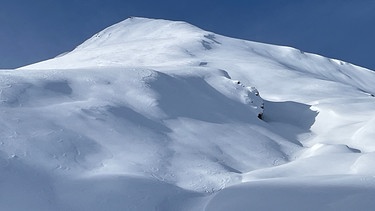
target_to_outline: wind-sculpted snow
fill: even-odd
[[[217,191],[232,183],[240,182],[240,173],[266,166],[271,166],[288,161],[287,155],[282,148],[291,150],[295,148],[294,143],[281,143],[264,135],[256,129],[261,122],[257,117],[262,101],[255,91],[224,76],[221,71],[204,68],[194,69],[190,74],[169,74],[149,69],[107,68],[104,69],[85,69],[45,71],[35,70],[4,71],[0,73],[0,79],[4,85],[1,94],[1,148],[4,153],[2,171],[5,175],[15,173],[10,169],[22,167],[20,163],[32,171],[41,171],[49,177],[45,184],[37,179],[30,181],[47,187],[49,194],[66,195],[65,191],[54,193],[55,189],[59,190],[62,186],[72,187],[77,179],[88,185],[92,181],[104,179],[103,186],[127,183],[129,175],[152,184],[160,180],[158,188],[169,187],[172,192],[166,191],[166,194],[174,194],[178,187],[186,189],[186,196],[191,191],[197,191],[201,193]],[[100,193],[94,193],[86,198],[93,204]],[[18,186],[10,177],[4,179],[14,186]],[[61,199],[55,199],[50,206],[58,206]],[[142,209],[154,206],[152,201]],[[82,208],[83,204],[73,208],[78,210]],[[76,189],[67,189],[66,192],[74,192]],[[192,192],[193,196],[202,194]],[[142,193],[135,193],[142,198]],[[257,139],[249,138],[258,135]],[[161,198],[157,203],[165,201]],[[29,177],[27,172],[24,179]],[[56,186],[55,179],[59,181]],[[144,190],[149,191],[149,186]],[[103,187],[105,191],[110,189]]]
[[[374,186],[372,165],[375,161],[374,151],[375,75],[372,71],[351,64],[286,47],[276,46],[229,38],[205,31],[186,23],[140,18],[130,18],[98,33],[72,51],[53,59],[14,70],[0,70],[0,178],[2,186],[0,190],[0,209],[9,210],[244,210],[289,210],[293,209],[316,210],[368,210],[373,207]]]

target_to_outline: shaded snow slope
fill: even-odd
[[[31,209],[38,210],[221,210],[233,209],[238,210],[286,210],[295,207],[308,210],[351,209],[354,204],[364,209],[373,206],[371,196],[374,192],[371,164],[375,162],[374,148],[375,84],[375,75],[372,71],[340,61],[302,52],[292,48],[257,43],[224,37],[181,22],[140,18],[131,18],[112,26],[95,35],[72,51],[56,58],[14,70],[0,71],[0,135],[0,178],[6,185],[0,191],[0,207],[9,210]],[[263,121],[256,117],[263,112],[263,103],[265,108]],[[25,199],[23,204],[16,203],[17,196]]]

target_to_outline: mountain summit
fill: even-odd
[[[107,28],[96,34],[91,38],[66,55],[62,57],[39,63],[26,67],[27,68],[61,68],[60,62],[69,63],[71,68],[101,66],[158,66],[172,62],[169,58],[173,57],[183,65],[194,57],[193,53],[200,53],[201,51],[213,48],[215,44],[219,43],[214,41],[215,35],[184,22],[179,22],[141,18],[131,18]]]
[[[374,123],[375,109],[375,72],[341,61],[303,52],[289,47],[277,46],[230,38],[208,32],[186,23],[142,18],[130,18],[98,33],[72,51],[61,56],[14,70],[0,71],[0,134],[2,138],[0,144],[0,177],[4,185],[0,191],[0,208],[6,210],[232,210],[332,210],[369,209],[375,205],[371,197],[375,194],[374,172],[370,167],[375,161]]]

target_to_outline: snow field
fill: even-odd
[[[205,31],[186,23],[140,18],[130,18],[98,33],[71,52],[52,59],[15,70],[0,71],[0,167],[1,171],[0,208],[7,210],[268,210],[368,210],[373,207],[374,181],[371,167],[374,162],[374,155],[375,75],[372,71],[341,61],[303,52],[289,47],[276,46],[229,38]],[[264,104],[263,121],[257,118]],[[24,203],[17,203],[21,197]]]

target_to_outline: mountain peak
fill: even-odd
[[[375,72],[347,63],[304,52],[288,47],[276,46],[229,38],[202,30],[187,23],[143,18],[130,18],[101,31],[71,52],[50,60],[24,67],[25,71],[0,71],[0,108],[1,140],[0,163],[2,184],[0,210],[126,210],[132,208],[139,210],[221,210],[254,208],[258,210],[301,210],[307,207],[313,210],[372,210],[375,191],[375,172],[371,167],[375,161],[375,97]],[[24,203],[18,203],[20,197]]]
[[[203,33],[203,30],[196,27],[185,22],[179,21],[171,21],[160,19],[154,19],[135,17],[131,17],[127,19],[111,26],[107,28],[96,34],[92,37],[76,48],[76,50],[89,49],[98,48],[113,45],[117,45],[133,41],[148,40],[152,39],[156,40],[161,39],[172,39],[181,38],[184,36],[188,36],[195,35]]]
[[[170,57],[173,56],[175,61],[185,64],[189,62],[197,51],[213,48],[212,45],[220,43],[214,40],[215,35],[185,22],[179,21],[168,21],[168,20],[131,17],[107,28],[96,34],[70,52],[52,59],[20,68],[21,69],[60,69],[63,63],[65,68],[82,68],[102,66],[110,67],[113,66],[146,66],[163,65],[167,62],[171,61]]]
[[[21,69],[71,69],[101,67],[111,68],[136,67],[141,67],[153,69],[162,67],[167,68],[182,67],[186,68],[193,67],[203,67],[223,70],[236,71],[243,68],[250,74],[261,74],[266,78],[275,73],[266,71],[264,67],[271,66],[278,71],[286,70],[281,78],[279,74],[274,75],[282,80],[292,78],[301,73],[310,75],[317,79],[340,82],[346,85],[353,86],[367,93],[375,94],[375,88],[372,82],[364,82],[356,76],[358,72],[362,72],[369,77],[373,77],[372,71],[347,63],[313,54],[308,53],[289,47],[271,45],[230,38],[206,31],[185,22],[167,20],[132,17],[106,28],[89,39],[70,52],[52,59],[20,68]],[[253,84],[262,89],[269,89],[270,85],[264,81],[259,81],[260,85],[254,84],[254,80],[248,80],[245,84]]]

